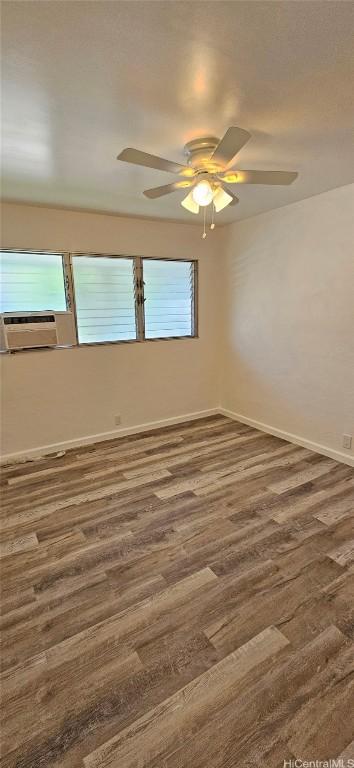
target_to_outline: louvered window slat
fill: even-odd
[[[146,339],[186,336],[193,336],[193,295],[194,287],[193,283],[194,275],[193,262],[153,259],[143,259],[144,292],[145,300],[145,335]]]
[[[72,256],[72,263],[75,291],[75,299],[77,320],[78,338],[80,343],[96,343],[108,341],[133,340],[137,338],[136,329],[134,279],[134,260],[130,258],[119,258],[80,256]]]

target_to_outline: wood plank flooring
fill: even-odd
[[[106,442],[3,469],[0,548],[2,585],[1,766],[12,768],[283,768],[283,760],[354,759],[354,469],[218,415],[149,433]]]

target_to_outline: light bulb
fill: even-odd
[[[205,206],[209,205],[212,201],[213,197],[213,191],[209,181],[203,180],[196,185],[192,191],[192,196],[196,204],[201,206]]]

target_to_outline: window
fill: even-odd
[[[1,251],[0,256],[1,288],[0,299],[0,312],[21,311],[41,311],[45,310],[58,311],[66,311],[67,307],[62,254]]]
[[[187,336],[194,336],[194,262],[143,259],[143,269],[145,308],[145,335],[146,339]]]
[[[61,321],[66,342],[71,345],[73,331],[79,344],[87,344],[189,337],[197,336],[197,262],[193,261],[121,256],[111,255],[54,253],[50,252],[0,251],[0,264],[2,283],[0,312],[72,311],[70,316]]]
[[[130,258],[84,256],[73,256],[72,261],[75,295],[78,337],[79,343],[92,343],[136,339],[135,283],[134,278],[134,260]]]
[[[84,344],[165,338],[188,337],[196,335],[195,307],[195,279],[196,263],[192,261],[170,260],[131,257],[88,255],[72,255],[72,267],[75,296],[78,342]]]

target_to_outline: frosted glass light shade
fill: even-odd
[[[207,206],[212,202],[213,198],[213,191],[209,181],[205,180],[198,182],[192,191],[192,196],[195,202],[196,203],[201,206]]]
[[[219,212],[225,208],[226,206],[230,204],[233,198],[225,191],[221,188],[219,188],[214,195],[213,202],[214,202],[215,212]]]
[[[199,212],[199,206],[194,200],[192,195],[192,191],[181,201],[181,205],[190,212],[196,214],[200,213]]]

